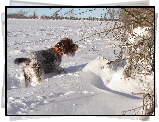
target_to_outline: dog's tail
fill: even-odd
[[[22,63],[25,63],[26,64],[30,62],[30,59],[28,58],[16,58],[14,61],[14,63],[18,65]]]

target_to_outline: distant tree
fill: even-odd
[[[18,11],[17,13],[13,13],[7,14],[7,18],[12,18],[23,19],[27,19],[28,17],[27,16],[27,12],[22,10]]]
[[[75,13],[74,9],[72,9],[65,14],[65,15],[69,17],[70,21],[71,20],[75,17]]]
[[[38,19],[38,16],[35,10],[33,13],[33,15],[29,15],[29,17],[27,18],[32,19]]]
[[[39,18],[42,19],[47,20],[48,19],[52,19],[52,17],[50,16],[43,15]]]
[[[60,17],[58,13],[53,13],[51,17],[53,20],[58,20]]]
[[[38,19],[38,16],[35,10],[33,13],[33,17],[34,19]]]
[[[114,13],[113,8],[107,8],[106,14],[107,13],[109,17],[109,18],[107,19],[112,20],[114,19]]]
[[[27,12],[22,10],[21,10],[17,12],[18,16],[19,19],[23,19],[27,18],[26,14],[27,16]]]
[[[103,18],[104,18],[105,22],[107,20],[113,20],[111,21],[118,20],[119,20],[119,16],[120,12],[121,9],[117,8],[119,9],[115,8],[106,8],[106,11]]]

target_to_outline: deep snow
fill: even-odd
[[[118,47],[114,47],[114,42],[117,46],[121,42],[113,37],[117,32],[116,30],[103,38],[101,38],[97,35],[84,40],[77,42],[79,49],[74,57],[68,57],[64,56],[61,65],[67,72],[59,75],[54,73],[46,74],[46,78],[44,82],[34,87],[26,88],[24,87],[23,76],[21,72],[21,67],[13,64],[13,60],[18,57],[26,57],[28,53],[38,50],[46,49],[55,45],[61,38],[66,37],[72,38],[75,42],[87,36],[94,34],[95,30],[99,32],[114,26],[112,21],[108,24],[104,23],[100,25],[101,22],[59,20],[55,21],[51,20],[26,20],[8,19],[7,22],[7,114],[14,115],[122,115],[124,111],[142,106],[142,99],[138,96],[133,96],[131,92],[137,93],[142,92],[153,84],[153,76],[148,76],[146,82],[139,76],[135,79],[130,78],[125,80],[122,73],[123,67],[127,62],[116,62],[119,64],[108,65],[108,59],[112,61],[116,59],[120,50]],[[125,113],[128,115],[135,115],[133,111]],[[135,113],[141,116],[141,110],[137,111]]]

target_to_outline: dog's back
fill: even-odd
[[[55,52],[53,48],[49,48],[51,49],[37,51],[30,53],[27,58],[16,58],[14,61],[14,63],[18,65],[23,64],[25,67],[26,65],[31,67],[33,68],[38,67],[43,69],[45,73],[49,73],[53,71],[54,69],[60,65],[61,61],[61,55],[60,57],[56,51]]]
[[[39,67],[41,67],[44,71],[45,73],[49,73],[53,71],[54,69],[60,65],[62,57],[58,55],[59,54],[55,51],[53,50],[55,49],[49,48],[51,49],[37,51],[32,53],[27,57],[30,59],[31,59],[31,64],[33,64],[37,63]]]

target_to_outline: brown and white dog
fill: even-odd
[[[60,67],[59,66],[62,60],[63,53],[64,54],[66,54],[68,56],[74,56],[76,51],[77,51],[78,47],[78,45],[73,43],[72,39],[67,38],[63,38],[52,48],[50,48],[46,50],[42,50],[33,52],[29,54],[27,58],[16,58],[14,61],[14,63],[20,65],[18,64],[23,64],[23,70],[25,81],[25,86],[28,87],[28,85],[34,77],[38,83],[42,82],[43,78],[44,78],[44,74],[55,72],[61,73],[64,69]]]

